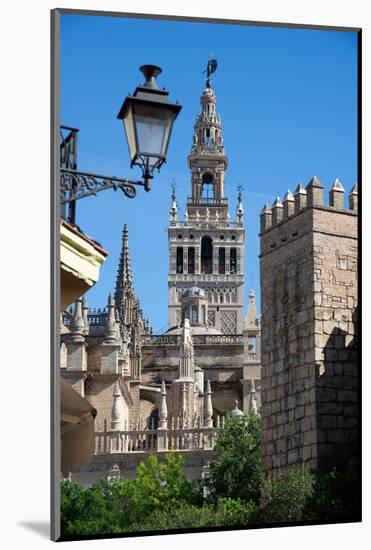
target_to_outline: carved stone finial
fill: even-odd
[[[279,196],[277,196],[272,206],[272,225],[274,225],[282,221],[283,217],[283,204]]]
[[[331,187],[329,193],[329,205],[333,207],[338,209],[342,209],[343,207],[343,199],[345,190],[344,189],[340,181],[336,178]]]
[[[212,420],[213,413],[213,409],[211,397],[212,394],[210,380],[207,380],[206,390],[205,395],[205,426],[209,428],[213,426],[213,418]]]
[[[84,323],[84,330],[83,332],[84,336],[88,335],[89,333],[89,327],[88,312],[89,308],[88,308],[86,296],[84,295],[82,299],[82,315]]]
[[[107,319],[105,327],[105,333],[104,344],[111,344],[113,345],[118,343],[118,327],[116,323],[115,304],[114,299],[111,293],[109,292],[107,309],[108,309],[107,315]]]
[[[167,429],[167,413],[166,392],[166,388],[165,383],[163,380],[161,383],[161,400],[159,414],[159,428],[162,429]]]
[[[294,214],[294,196],[292,193],[290,189],[289,188],[283,199],[283,218],[286,219],[289,217]]]
[[[272,223],[272,211],[270,205],[266,202],[260,214],[260,225],[261,233],[262,233],[271,227]]]
[[[84,322],[82,308],[82,299],[79,299],[75,302],[73,318],[71,326],[71,341],[76,342],[83,342],[84,340],[85,323]]]
[[[313,176],[306,188],[307,192],[307,206],[310,207],[323,206],[323,190],[324,186],[316,176]]]
[[[357,212],[358,208],[358,187],[357,183],[355,183],[349,194],[349,209],[353,210],[353,211]]]
[[[307,206],[307,192],[304,187],[302,183],[299,183],[295,191],[294,196],[294,210],[295,214],[299,213],[302,210]]]
[[[114,386],[112,397],[113,397],[112,409],[111,414],[111,430],[119,430],[123,429],[122,406],[122,396],[119,385],[119,381],[117,379]]]

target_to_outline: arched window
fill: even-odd
[[[202,186],[201,197],[205,199],[214,198],[214,189],[213,178],[211,174],[207,173],[203,175],[202,180]]]
[[[191,307],[191,324],[195,324],[194,325],[198,323],[197,307],[194,305],[192,306]]]
[[[209,236],[204,236],[201,241],[201,273],[206,274],[212,274],[212,259],[213,251],[212,240]]]
[[[231,248],[230,253],[230,273],[232,274],[236,274],[237,270],[237,259],[236,248]]]
[[[156,408],[152,410],[148,418],[148,428],[153,430],[157,430],[158,429],[159,419],[159,412],[157,408]]]
[[[225,249],[226,248],[223,247],[219,248],[219,274],[225,274]]]
[[[181,247],[177,247],[176,258],[176,272],[179,273],[183,273],[183,248]]]
[[[188,273],[190,274],[194,274],[195,272],[195,251],[194,247],[189,247],[188,250]]]

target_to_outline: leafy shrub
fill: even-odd
[[[259,417],[251,412],[248,416],[230,417],[226,419],[225,426],[218,437],[215,447],[215,457],[210,463],[210,489],[213,500],[222,497],[258,502],[260,496],[261,474],[261,455],[260,451],[261,433],[261,422]]]
[[[108,482],[101,482],[89,488],[84,488],[74,483],[63,481],[61,485],[61,529],[63,534],[70,535],[83,535],[113,532],[119,529],[120,516],[116,507],[116,499],[111,497],[115,496],[112,490],[109,498],[105,495],[103,490],[104,486]]]
[[[220,498],[217,502],[217,514],[221,525],[246,525],[255,521],[257,515],[258,507],[256,503],[252,501],[245,502],[240,499]]]
[[[248,503],[237,500],[227,499],[221,499],[215,504],[206,504],[202,506],[198,506],[186,503],[172,510],[156,510],[142,521],[131,526],[130,530],[135,531],[180,529],[203,528],[221,526],[242,525],[246,525],[254,520],[256,513],[257,505],[251,502]]]
[[[307,520],[306,511],[307,507],[312,501],[314,495],[315,479],[315,475],[305,466],[289,468],[287,478],[272,479],[269,475],[265,478],[262,484],[261,498],[259,516],[259,521],[266,523],[285,522],[294,522]]]
[[[122,532],[128,529],[134,524],[138,524],[156,510],[160,512],[172,510],[186,503],[197,503],[198,493],[191,483],[187,481],[183,471],[184,461],[183,457],[174,453],[168,453],[164,463],[160,463],[155,455],[151,455],[137,467],[137,479],[131,480],[120,478],[111,483],[104,480],[95,483],[90,487],[84,488],[74,483],[63,481],[61,485],[61,505],[62,531],[64,535],[90,534]]]

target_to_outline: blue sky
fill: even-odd
[[[183,108],[175,123],[168,154],[168,162],[155,177],[151,193],[139,189],[136,199],[127,199],[122,193],[110,191],[77,202],[77,224],[106,248],[110,254],[101,270],[100,280],[87,294],[89,305],[99,307],[106,305],[108,293],[114,289],[123,224],[127,222],[136,292],[155,332],[165,330],[167,323],[167,284],[168,262],[167,230],[172,180],[177,182],[177,199],[183,216],[187,196],[190,192],[190,173],[187,166],[187,157],[190,152],[195,118],[200,110],[199,99],[205,83],[203,72],[211,53],[218,60],[218,68],[212,79],[217,98],[217,109],[222,119],[224,142],[230,165],[226,174],[226,191],[233,220],[239,181],[244,187],[243,195],[246,233],[245,268],[245,292],[247,296],[251,282],[259,298],[259,213],[266,200],[271,204],[277,195],[282,197],[289,187],[293,192],[299,182],[306,184],[314,174],[325,184],[325,195],[336,177],[340,179],[347,193],[357,179],[357,37],[355,32],[322,31],[189,22],[132,19],[63,14],[61,20],[61,123],[79,128],[79,169],[117,176],[140,178],[139,168],[130,169],[128,151],[122,124],[116,117],[123,100],[143,80],[138,66],[151,63],[164,69],[157,82],[169,90],[171,100],[180,102]]]

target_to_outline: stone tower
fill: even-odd
[[[353,188],[349,195],[349,208],[343,206],[344,189],[339,181],[335,181],[329,192],[329,206],[323,203],[323,184],[314,176],[306,188],[299,184],[294,195],[288,191],[282,202],[278,197],[271,207],[266,203],[261,214],[261,244],[262,362],[262,408],[263,440],[262,449],[263,469],[277,475],[286,472],[290,465],[305,463],[314,469],[325,471],[335,467],[339,470],[356,469],[358,420],[357,389],[357,187]]]
[[[228,159],[225,153],[222,134],[221,119],[216,110],[216,96],[209,78],[200,98],[201,112],[196,118],[191,153],[188,157],[188,163],[191,173],[191,196],[188,197],[184,220],[180,221],[174,188],[168,232],[170,259],[168,282],[169,292],[169,327],[180,325],[181,317],[180,297],[190,287],[198,287],[204,290],[208,301],[208,325],[225,334],[243,334],[244,265],[243,258],[244,243],[243,210],[241,191],[239,191],[235,221],[230,221],[228,202],[224,188]]]

